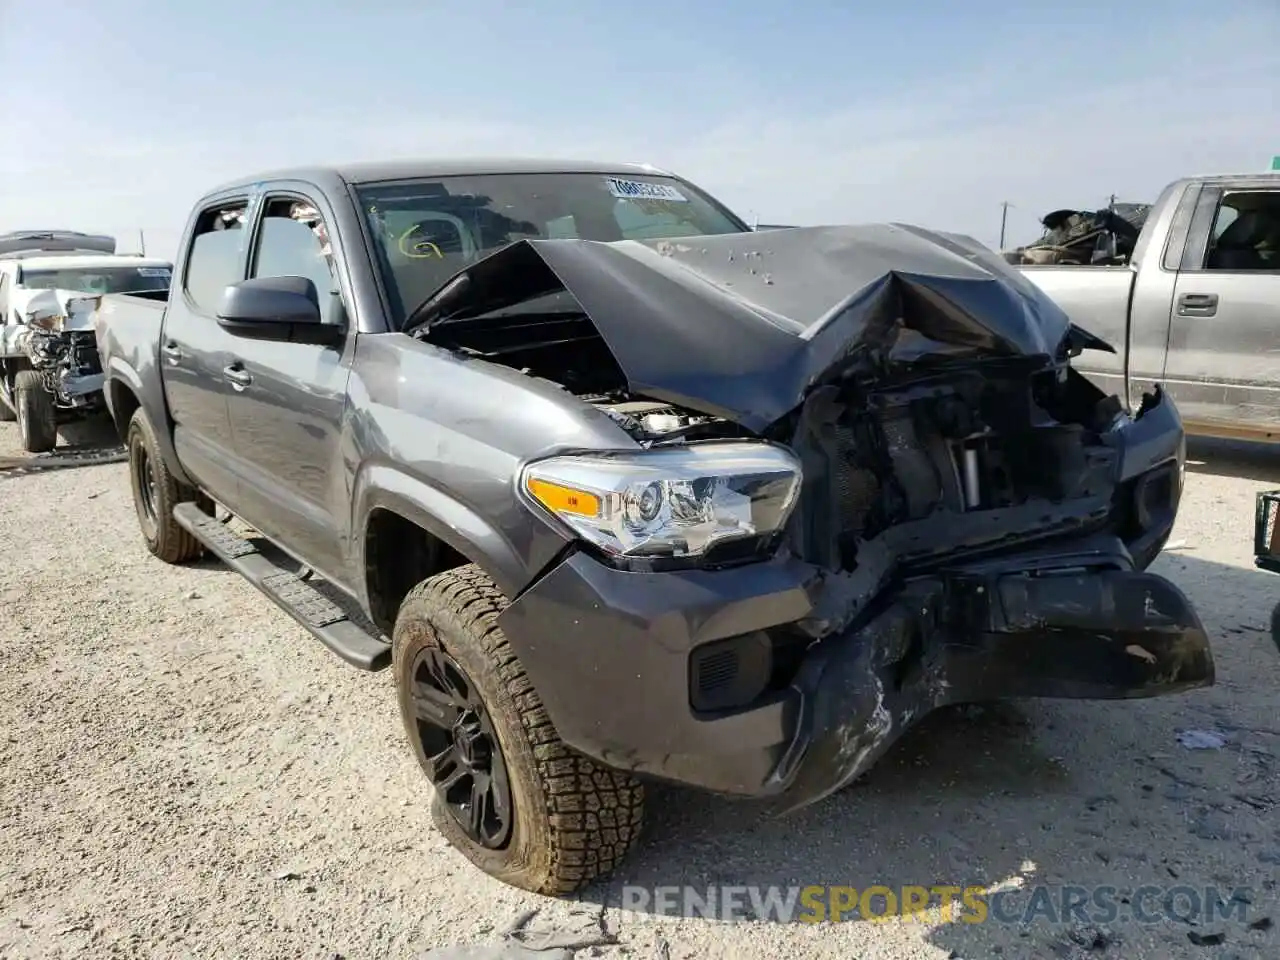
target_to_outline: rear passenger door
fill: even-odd
[[[164,317],[159,356],[165,395],[175,425],[174,440],[178,455],[186,470],[206,491],[233,511],[238,511],[239,488],[234,467],[234,447],[227,403],[229,387],[225,371],[234,358],[235,339],[218,325],[217,314],[225,286],[244,279],[249,232],[245,226],[250,206],[248,196],[229,196],[199,210],[181,278],[175,282]]]
[[[1174,287],[1164,378],[1184,418],[1228,433],[1240,428],[1280,433],[1280,189],[1236,188],[1208,185],[1201,192]]]
[[[329,579],[344,583],[339,511],[349,503],[341,460],[340,439],[354,336],[353,332],[338,347],[237,338],[231,362],[239,382],[231,384],[229,405],[242,497],[241,517]],[[282,188],[265,194],[254,230],[248,272],[250,277],[302,276],[314,281],[325,323],[346,324],[345,300],[337,274],[339,238],[328,235],[335,217],[315,191],[301,183],[294,189]]]

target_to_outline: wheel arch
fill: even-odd
[[[188,486],[197,486],[182,467],[173,442],[172,426],[163,398],[162,388],[157,384],[149,387],[135,370],[117,358],[109,366],[103,392],[108,411],[121,443],[126,441],[130,422],[140,408],[149,421],[165,464],[174,478]]]
[[[367,466],[359,475],[354,488],[352,529],[355,534],[355,558],[366,611],[377,627],[390,635],[402,598],[422,580],[449,569],[472,563],[487,574],[505,595],[513,599],[528,580],[525,565],[514,548],[495,527],[453,496],[389,465]]]

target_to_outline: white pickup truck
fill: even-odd
[[[168,290],[172,268],[170,261],[100,252],[110,238],[68,233],[40,233],[0,236],[0,420],[17,421],[23,449],[40,454],[55,448],[59,423],[105,409],[102,392],[103,378],[92,319],[98,297],[105,293],[162,294]],[[79,252],[78,245],[99,252]]]
[[[1121,265],[1057,265],[1019,267],[1027,278],[1051,296],[1079,326],[1109,342],[1117,352],[1086,351],[1074,365],[1107,392],[1126,397],[1132,409],[1156,381],[1161,382],[1179,407],[1187,433],[1280,443],[1280,173],[1183,178],[1167,186],[1148,213],[1128,263]]]

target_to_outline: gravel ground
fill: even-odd
[[[14,427],[0,423],[0,539],[5,545],[0,587],[5,623],[0,651],[0,957],[145,956],[152,957],[411,958],[442,945],[494,941],[509,920],[536,909],[528,929],[604,930],[610,943],[578,951],[580,957],[1140,958],[1280,956],[1275,875],[1280,858],[1279,655],[1266,629],[1280,580],[1251,568],[1252,495],[1269,482],[1280,488],[1280,457],[1242,461],[1212,450],[1193,466],[1174,543],[1156,565],[1191,594],[1211,632],[1219,669],[1217,686],[1188,695],[1134,703],[1038,702],[944,712],[919,727],[858,785],[787,820],[767,820],[755,808],[670,789],[653,791],[648,842],[614,883],[572,902],[537,899],[487,879],[446,846],[430,823],[427,791],[402,737],[388,674],[367,675],[343,666],[237,576],[211,563],[178,570],[151,559],[139,541],[122,464],[15,475]],[[1028,926],[994,922],[717,923],[621,908],[619,884],[795,884],[904,885],[1017,883],[1251,889],[1245,920],[1131,922],[1124,918],[1039,919]],[[1177,739],[1187,729],[1215,731],[1225,741],[1219,749],[1188,750]]]

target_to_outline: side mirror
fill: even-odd
[[[252,278],[226,287],[218,314],[218,322],[221,327],[236,336],[252,339],[319,345],[329,345],[341,342],[345,335],[344,325],[323,323],[316,286],[310,279],[296,276]]]

